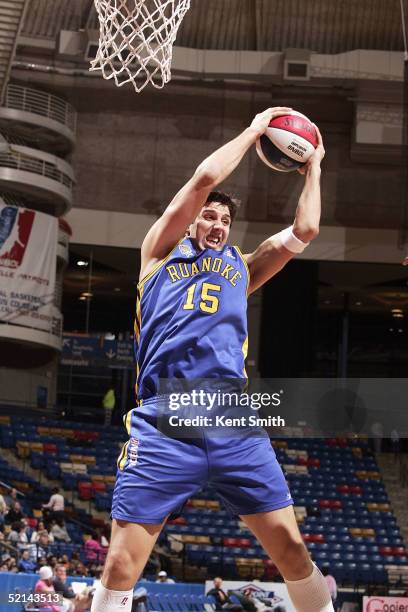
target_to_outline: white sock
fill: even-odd
[[[133,589],[126,591],[111,590],[104,587],[101,581],[100,581],[97,587],[92,600],[91,612],[131,612],[133,596]]]
[[[313,570],[311,575],[306,578],[300,580],[294,581],[285,580],[289,595],[295,608],[299,612],[334,612],[334,608],[329,590],[325,578],[315,564],[313,564]]]

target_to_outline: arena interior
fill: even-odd
[[[31,597],[41,567],[65,567],[69,582],[90,589],[85,609],[75,598],[65,610],[88,610],[92,584],[100,578],[110,536],[110,509],[118,456],[127,438],[121,419],[134,405],[133,325],[141,243],[151,225],[205,157],[245,128],[255,114],[271,106],[289,106],[308,116],[321,129],[327,154],[322,165],[322,214],[320,234],[310,247],[248,300],[249,350],[246,369],[250,380],[266,379],[367,381],[396,393],[380,406],[388,417],[378,417],[366,403],[363,416],[350,416],[344,428],[333,424],[327,401],[321,431],[313,437],[301,417],[286,435],[269,435],[294,497],[297,520],[311,557],[337,581],[336,610],[406,610],[408,605],[407,505],[408,467],[404,412],[392,411],[403,396],[408,360],[408,277],[403,263],[408,239],[408,76],[405,31],[407,1],[399,0],[195,0],[181,23],[173,51],[172,80],[160,90],[149,84],[138,94],[130,82],[120,87],[88,68],[98,49],[99,25],[93,0],[0,0],[0,309],[0,610],[47,610]],[[225,508],[209,487],[190,499],[180,517],[167,522],[135,593],[134,611],[222,610],[208,593],[215,576],[221,576],[238,610],[293,610],[278,570],[242,522]],[[250,253],[262,240],[291,224],[304,178],[298,173],[276,173],[261,163],[253,147],[223,187],[243,200],[230,241]],[[18,216],[19,232],[13,247],[7,250],[9,219]],[[56,489],[64,499],[64,510],[45,508]]]

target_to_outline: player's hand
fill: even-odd
[[[408,266],[408,255],[407,255],[402,262],[402,265],[407,266]]]
[[[304,166],[298,168],[298,172],[303,175],[307,173],[307,172],[313,165],[320,166],[321,162],[325,155],[325,150],[322,137],[319,128],[314,124],[313,124],[316,130],[318,145],[314,152]]]
[[[261,136],[265,132],[268,127],[271,120],[279,116],[283,116],[289,114],[293,109],[289,107],[275,107],[267,109],[263,112],[256,115],[251,124],[250,128],[254,130],[257,137]]]

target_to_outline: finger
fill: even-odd
[[[276,118],[276,117],[289,115],[291,114],[290,110],[274,110],[274,112],[269,116],[272,118]]]
[[[319,145],[323,145],[323,141],[321,133],[317,125],[313,123],[313,125],[316,131],[318,143]]]
[[[293,109],[289,107],[272,107],[274,108],[270,108],[265,111],[265,114],[272,116],[276,114],[290,114]]]

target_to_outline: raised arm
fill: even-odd
[[[283,268],[289,260],[293,258],[296,254],[302,252],[305,246],[318,235],[321,210],[320,177],[321,173],[320,165],[325,153],[322,138],[320,132],[316,126],[318,137],[318,146],[306,165],[299,170],[305,177],[305,183],[298,204],[292,228],[288,228],[269,238],[259,245],[253,253],[245,255],[251,276],[249,291],[251,293],[261,286]]]
[[[142,245],[140,279],[149,273],[156,263],[165,257],[185,234],[188,227],[196,218],[211,191],[232,173],[248,150],[265,130],[272,118],[286,114],[290,109],[286,107],[274,107],[256,115],[250,126],[243,131],[240,135],[217,150],[202,162],[197,168],[193,176],[177,194],[168,206],[161,217],[156,221],[147,234]]]

